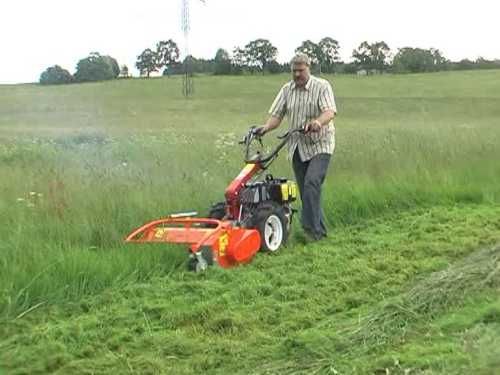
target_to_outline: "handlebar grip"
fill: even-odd
[[[304,127],[296,129],[295,129],[287,132],[281,135],[278,135],[277,138],[280,139],[284,139],[289,136],[293,134],[294,133],[300,133],[304,134],[305,132],[305,131]]]
[[[285,133],[281,135],[278,135],[277,138],[279,139],[283,139],[287,137],[290,133],[288,132]]]

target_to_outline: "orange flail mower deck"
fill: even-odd
[[[189,246],[189,250],[192,254],[196,254],[205,248],[211,248],[213,255],[214,261],[225,268],[249,262],[259,250],[261,245],[260,233],[254,229],[247,229],[233,226],[232,222],[228,221],[204,218],[166,218],[153,221],[142,226],[134,231],[126,238],[126,242],[137,243],[162,243],[185,244]]]

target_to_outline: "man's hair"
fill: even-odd
[[[309,56],[304,53],[297,53],[292,59],[290,63],[291,66],[299,64],[304,64],[308,66],[312,65],[311,64],[311,61],[309,57]]]

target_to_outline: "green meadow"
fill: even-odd
[[[186,251],[182,247],[125,245],[122,239],[137,226],[170,213],[195,210],[205,215],[210,204],[222,200],[225,188],[245,164],[239,141],[250,125],[262,124],[274,97],[288,75],[229,77],[201,76],[195,78],[195,96],[183,99],[181,78],[134,79],[97,83],[42,87],[37,85],[0,85],[0,374],[46,373],[255,374],[500,374],[500,74],[500,70],[376,76],[325,76],[333,85],[339,112],[336,121],[336,149],[322,196],[330,230],[329,238],[309,246],[300,242],[300,227],[296,221],[288,246],[276,254],[258,254],[251,264],[230,270],[214,268],[201,275],[186,272]],[[294,177],[284,151],[270,170],[275,176]],[[269,148],[286,128],[286,124],[264,139]]]

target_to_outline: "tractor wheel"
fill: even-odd
[[[219,202],[214,204],[213,204],[210,209],[207,217],[215,219],[222,220],[226,214],[226,203],[224,202]]]
[[[226,215],[226,203],[224,202],[220,202],[213,204],[210,208],[208,213],[206,217],[212,219],[222,220]],[[210,228],[214,226],[211,224],[202,224],[200,225],[201,227]]]
[[[261,251],[275,252],[286,243],[288,236],[288,220],[285,214],[284,208],[275,202],[271,201],[267,201],[260,204],[257,208],[254,221],[254,227],[259,231],[261,238]]]
[[[196,273],[205,271],[208,267],[213,265],[214,261],[212,248],[208,247],[204,247],[199,251],[198,255],[192,253],[189,255],[189,259],[187,265],[188,270]]]

